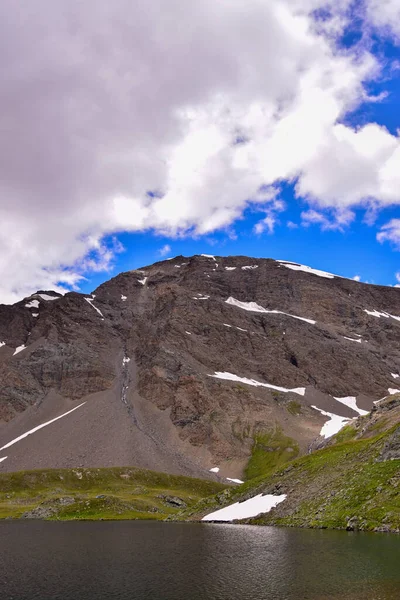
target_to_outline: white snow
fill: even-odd
[[[138,282],[143,285],[145,285],[145,284],[148,279],[148,277],[146,276],[142,279],[138,279]]]
[[[312,404],[312,408],[320,412],[321,414],[330,418],[330,420],[325,423],[320,431],[320,435],[324,437],[324,438],[328,438],[337,433],[348,423],[351,419],[339,416],[332,413],[327,412],[313,405]]]
[[[128,357],[124,357],[122,363],[124,365],[130,362],[131,359]]]
[[[4,346],[5,344],[5,342],[0,342],[0,347]]]
[[[174,265],[175,268],[179,268],[182,266],[178,265]]]
[[[35,294],[44,300],[47,301],[51,301],[59,299],[59,297],[57,296],[52,296],[45,294]]]
[[[360,343],[363,341],[360,339],[349,338],[349,337],[344,336],[343,335],[344,339],[355,342]]]
[[[399,374],[391,373],[391,376],[395,379],[399,378]],[[1,343],[0,346],[2,345]]]
[[[216,259],[214,255],[206,254],[201,254],[200,256],[207,258],[214,259],[212,260],[216,261]]]
[[[238,327],[236,327],[236,329],[244,332],[247,332],[248,330]]]
[[[299,264],[293,263],[289,263],[285,261],[277,261],[287,268],[297,271],[301,271],[312,274],[322,277],[331,279],[336,276],[332,274],[321,270],[311,268],[311,267]]]
[[[250,270],[258,268],[258,265],[248,265],[246,266],[242,266],[241,269],[244,270]]]
[[[13,354],[14,355],[15,355],[22,351],[27,347],[24,344],[16,348]]]
[[[277,310],[270,310],[266,309],[259,305],[254,302],[244,302],[237,300],[233,297],[229,297],[225,302],[229,304],[250,312],[255,312],[271,314],[281,314],[293,318],[306,322],[310,324],[316,324],[315,320],[305,318],[294,315]]]
[[[398,316],[392,315],[385,312],[380,312],[376,310],[371,311],[366,309],[364,309],[364,313],[365,312],[369,315],[374,316],[380,318],[380,317],[387,318],[392,318],[396,320],[400,321],[400,317]]]
[[[229,481],[239,484],[243,484],[244,483],[243,481],[239,479],[231,478],[227,477],[226,479]]]
[[[211,297],[208,295],[199,295],[201,294],[198,295],[193,297],[194,300],[207,300]]]
[[[34,316],[35,318],[39,316],[39,313],[31,313],[33,318]]]
[[[214,473],[218,473],[220,469],[219,467],[214,467],[209,470],[209,471]]]
[[[225,270],[230,271],[232,271],[236,269],[238,267],[229,267],[227,266],[226,265]]]
[[[400,390],[399,389],[389,388],[388,387],[388,391],[390,395],[391,395],[395,394],[400,393]]]
[[[188,331],[185,331],[186,334],[191,335],[192,335],[192,333]]]
[[[122,301],[126,301],[127,300],[127,296],[121,294],[121,299]]]
[[[103,319],[104,317],[102,313],[98,308],[94,306],[93,301],[93,299],[85,297],[85,299],[94,309]]]
[[[245,384],[250,385],[257,387],[264,387],[278,391],[289,393],[289,392],[304,396],[306,388],[296,388],[290,389],[256,381],[257,380],[247,378],[243,378],[231,373],[227,372],[215,372],[215,375],[208,375],[211,377],[220,379],[240,382]]]
[[[25,303],[25,307],[30,308],[39,308],[39,301],[34,299],[35,300],[32,300],[26,304]]]
[[[356,397],[344,397],[342,398],[334,397],[334,399],[350,408],[356,412],[361,415],[367,415],[369,411],[368,411],[358,408],[356,400]]]
[[[209,514],[203,517],[202,521],[229,521],[247,518],[254,517],[262,513],[266,513],[286,499],[286,493],[279,496],[260,494],[243,502],[238,502]]]
[[[7,459],[7,455],[6,457],[1,457],[0,459],[0,463]]]
[[[30,430],[18,437],[14,439],[2,447],[1,446],[0,451],[1,451],[11,446],[32,434],[41,429],[66,416],[73,412],[85,404],[87,402],[84,402],[79,405],[57,417],[38,426]]]
[[[232,325],[231,325],[224,323],[222,324],[227,327],[232,328]]]

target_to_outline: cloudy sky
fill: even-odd
[[[116,273],[181,253],[246,254],[293,260],[366,281],[388,285],[400,283],[400,73],[400,0],[152,0],[38,0],[22,3],[4,0],[0,4],[0,302],[11,303],[39,289],[78,289],[86,292]]]

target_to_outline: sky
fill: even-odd
[[[400,286],[400,0],[152,0],[57,0],[39,0],[21,5],[13,0],[2,0],[0,7],[0,302],[13,303],[40,289],[89,291],[114,275],[173,256],[206,253],[225,256],[237,254],[291,260],[369,283]]]

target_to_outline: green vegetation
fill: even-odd
[[[296,401],[290,401],[286,407],[289,413],[295,416],[298,415],[300,415],[302,410],[302,407],[300,403]]]
[[[252,479],[261,475],[265,475],[273,471],[281,466],[285,463],[297,457],[299,453],[299,448],[296,442],[292,438],[284,436],[280,428],[276,427],[275,431],[255,434],[251,457],[245,470],[246,479]]]
[[[186,506],[191,507],[203,497],[223,491],[227,487],[219,483],[180,476],[176,476],[133,468],[122,468],[84,469],[71,469],[27,471],[0,474],[0,518],[19,518],[28,513],[31,517],[66,520],[71,519],[164,519]]]

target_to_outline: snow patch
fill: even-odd
[[[92,298],[89,298],[85,297],[85,299],[100,316],[104,319],[104,317],[102,313],[98,308],[94,306]]]
[[[191,335],[192,335],[192,333],[188,331],[185,331],[186,334]]]
[[[207,300],[211,297],[208,295],[204,295],[198,294],[192,298],[195,300]]]
[[[52,296],[45,294],[36,294],[36,296],[38,296],[44,300],[47,301],[51,301],[59,299],[59,297],[57,296]]]
[[[283,266],[292,270],[305,272],[306,273],[317,275],[317,276],[331,279],[336,276],[332,274],[321,270],[311,268],[311,267],[295,263],[291,263],[284,261],[278,261]]]
[[[360,339],[349,338],[349,337],[344,336],[343,335],[344,339],[355,342],[360,343],[363,341]]]
[[[33,317],[37,318],[39,315],[39,313],[31,313],[32,317]]]
[[[128,357],[124,357],[122,361],[122,365],[124,365],[130,362],[131,359]]]
[[[218,473],[220,469],[219,467],[214,467],[209,470],[209,471],[214,473]]]
[[[148,279],[148,277],[146,276],[142,279],[138,279],[138,282],[143,285],[145,285],[145,284]]]
[[[225,270],[230,271],[232,271],[236,269],[238,267],[229,267],[227,266],[226,265]]]
[[[9,457],[5,456],[7,457],[1,457],[0,459],[0,463],[7,459]]]
[[[378,318],[382,317],[385,318],[392,318],[396,320],[400,321],[400,317],[398,316],[392,315],[385,312],[380,312],[376,310],[371,311],[366,309],[364,309],[364,313],[365,311],[368,315],[373,316]]]
[[[126,301],[127,300],[127,296],[121,294],[121,299],[122,301]]]
[[[243,502],[238,502],[209,514],[203,517],[202,521],[229,521],[247,518],[254,517],[262,513],[266,513],[286,499],[286,493],[279,496],[260,494]]]
[[[38,426],[30,430],[18,437],[14,439],[2,447],[1,446],[0,451],[1,451],[11,446],[32,434],[41,429],[66,416],[73,412],[85,404],[86,404],[86,401],[57,417]]]
[[[395,379],[399,378],[399,374],[391,373],[391,376]],[[1,343],[0,346],[2,345]]]
[[[39,308],[39,301],[34,299],[35,300],[32,300],[26,304],[25,305],[26,308]]]
[[[226,479],[229,481],[239,484],[243,484],[244,483],[243,481],[239,479],[231,478],[227,477]]]
[[[356,397],[344,397],[342,398],[334,397],[335,400],[341,403],[350,408],[356,412],[360,415],[366,415],[370,412],[365,410],[358,408],[356,401]]]
[[[395,394],[400,393],[400,389],[388,388],[388,391],[390,395],[394,395]]]
[[[16,355],[17,354],[27,348],[26,347],[24,344],[16,348],[13,354],[14,355]]]
[[[267,314],[280,314],[299,320],[306,322],[310,324],[316,324],[315,320],[305,318],[294,315],[277,310],[270,310],[266,309],[259,305],[254,302],[245,302],[239,301],[232,297],[229,297],[225,302],[229,304],[250,312],[257,312]]]
[[[311,407],[316,410],[320,412],[321,414],[330,418],[330,420],[325,423],[321,429],[320,435],[326,439],[339,432],[351,419],[347,418],[331,413],[325,411],[313,405]]]
[[[257,387],[264,387],[278,391],[287,393],[291,392],[303,396],[305,395],[305,388],[296,388],[290,389],[265,383],[259,382],[253,379],[246,378],[240,377],[234,374],[227,372],[215,372],[215,375],[208,375],[214,378],[238,382]]]
[[[0,347],[4,346],[5,344],[5,342],[0,342]]]
[[[215,262],[216,260],[216,259],[214,255],[204,254],[199,255],[206,258],[213,259]]]
[[[242,266],[241,269],[244,270],[250,270],[258,268],[258,265],[248,265],[246,266]]]

